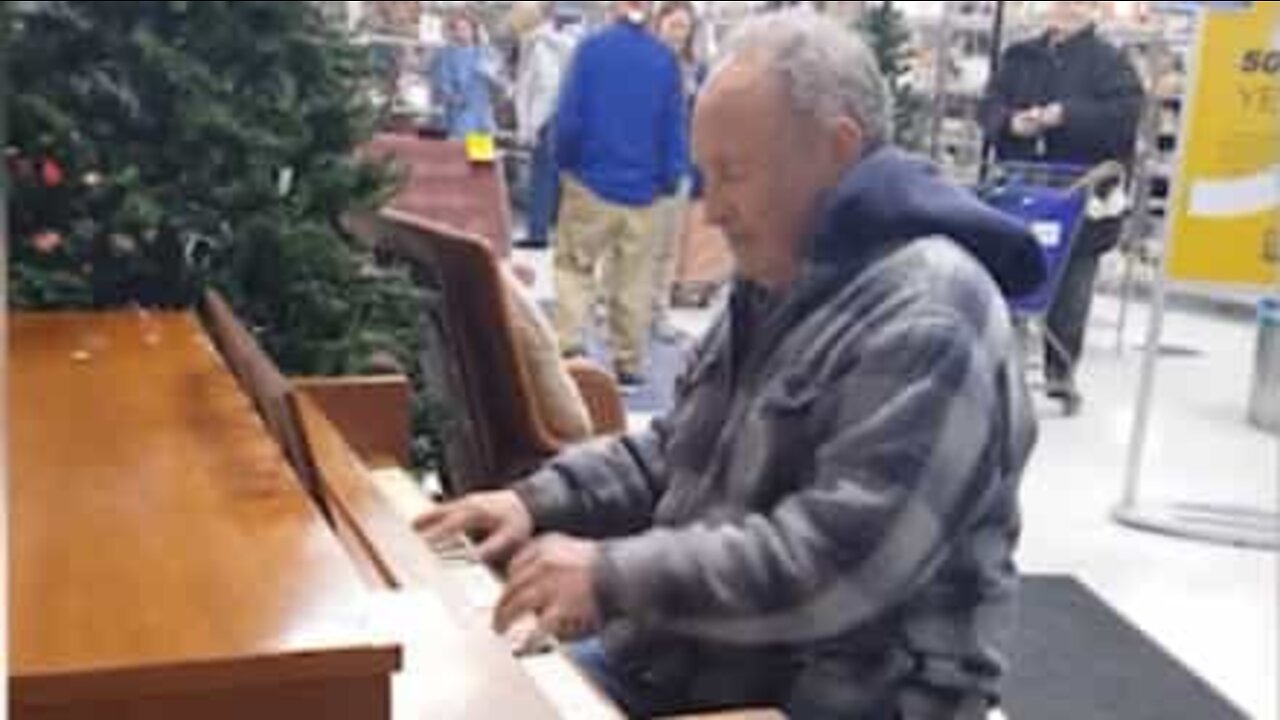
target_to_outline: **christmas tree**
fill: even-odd
[[[343,232],[338,219],[349,210],[379,206],[393,186],[387,169],[357,161],[352,151],[373,132],[372,79],[367,51],[354,45],[310,2],[34,2],[10,19],[10,146],[5,150],[10,179],[10,304],[16,309],[107,308],[134,305],[162,308],[191,308],[206,286],[218,287],[286,373],[300,375],[359,374],[393,356],[402,369],[416,368],[418,295],[406,272],[376,265],[371,251]],[[417,461],[427,459],[428,402],[419,396]]]
[[[900,146],[919,151],[924,145],[924,126],[921,120],[924,103],[922,98],[910,84],[911,32],[902,11],[891,2],[880,2],[867,7],[858,18],[857,30],[861,32],[874,53],[890,87],[895,106],[895,140]]]

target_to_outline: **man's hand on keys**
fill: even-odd
[[[510,566],[505,592],[494,615],[494,630],[503,635],[521,618],[531,615],[537,618],[540,627],[561,640],[570,641],[584,638],[599,630],[600,618],[592,577],[600,552],[596,543],[552,534],[535,541],[518,554]]]
[[[505,491],[475,495],[435,508],[414,522],[415,529],[422,534],[429,544],[435,545],[448,542],[460,534],[474,536],[480,543],[477,550],[478,558],[487,563],[501,563],[509,559],[533,538],[534,522],[528,510],[514,492]]]
[[[432,509],[413,524],[432,547],[447,547],[462,534],[473,535],[480,543],[475,553],[483,562],[500,564],[515,556],[508,568],[505,592],[494,613],[493,622],[496,632],[504,635],[526,617],[536,619],[538,629],[563,640],[584,638],[599,629],[599,617],[592,577],[600,550],[595,543],[554,535],[533,540],[534,522],[527,508],[514,492],[504,491],[476,495]]]

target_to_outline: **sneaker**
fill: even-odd
[[[683,333],[666,316],[654,321],[652,332],[655,339],[661,343],[669,345],[677,344],[683,337]]]
[[[1083,409],[1084,399],[1072,380],[1057,380],[1048,382],[1046,393],[1050,399],[1060,402],[1067,417],[1077,417]]]
[[[620,389],[623,394],[635,394],[644,388],[647,384],[647,379],[642,375],[637,373],[621,372],[617,372],[617,379]]]

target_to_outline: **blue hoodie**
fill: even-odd
[[[650,205],[659,195],[673,191],[688,167],[686,115],[681,71],[676,56],[643,27],[621,20],[584,41],[577,52],[562,86],[556,122],[556,142],[560,166],[605,201],[633,207]]]
[[[981,202],[975,195],[940,177],[934,164],[890,146],[875,151],[855,166],[824,199],[811,241],[811,262],[838,265],[867,260],[910,240],[932,236],[946,237],[972,255],[996,281],[1006,298],[1020,297],[1036,290],[1047,277],[1042,250],[1025,224]]]

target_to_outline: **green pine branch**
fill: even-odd
[[[923,122],[924,98],[909,84],[910,59],[913,52],[911,31],[901,9],[891,4],[878,3],[867,8],[860,17],[854,29],[863,36],[876,58],[889,86],[894,101],[895,139],[898,144],[916,151],[923,146]]]
[[[395,187],[389,168],[356,162],[353,150],[373,133],[376,110],[370,100],[373,80],[368,53],[327,24],[313,2],[202,1],[198,2],[35,2],[9,25],[10,101],[10,304],[16,309],[107,308],[136,303],[156,307],[191,307],[205,287],[219,287],[286,374],[343,374],[364,372],[377,354],[394,356],[424,389],[417,367],[419,301],[405,272],[378,272],[371,252],[341,233],[337,219],[350,209],[378,207]],[[415,429],[425,434],[434,423],[430,399],[418,397]],[[429,460],[430,433],[418,437],[419,462]],[[51,185],[43,169],[52,161],[62,181]]]

